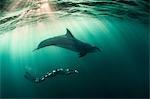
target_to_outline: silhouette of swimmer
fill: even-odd
[[[49,72],[45,74],[46,75],[39,77],[41,78],[37,78],[33,76],[28,72],[25,73],[24,77],[30,81],[35,82],[33,83],[38,83],[42,82],[47,78],[51,78],[56,76],[57,75],[65,75],[78,74],[79,72],[79,71],[75,69],[75,70],[68,69],[64,69],[60,68],[60,69],[53,70],[52,72]]]

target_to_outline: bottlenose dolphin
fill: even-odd
[[[49,38],[41,42],[40,43],[36,49],[33,51],[40,49],[44,47],[51,46],[51,45],[60,47],[71,50],[77,52],[79,52],[79,57],[83,57],[84,56],[88,53],[90,53],[98,51],[102,52],[100,51],[102,50],[98,48],[98,47],[90,45],[91,44],[85,43],[75,38],[69,30],[70,29],[66,29],[67,31],[68,32],[64,35],[58,36],[51,38]]]

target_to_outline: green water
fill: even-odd
[[[137,98],[144,97],[148,97],[148,42],[148,25],[139,22],[128,20],[124,20],[118,19],[111,17],[102,17],[98,18],[82,17],[78,18],[70,17],[71,18],[66,18],[55,21],[39,22],[41,23],[27,25],[17,28],[2,35],[0,35],[0,57],[1,79],[1,96],[5,98],[18,98],[25,97],[46,98],[55,97],[59,98],[63,97],[76,98],[91,98],[89,97],[97,98],[95,97],[101,98],[122,97],[126,98],[131,97]],[[95,45],[102,49],[102,53],[92,53],[88,54],[84,57],[80,58],[78,57],[78,53],[58,47],[53,46],[44,48],[40,50],[33,52],[33,51],[42,40],[52,37],[60,35],[64,35],[66,32],[66,28],[68,28],[76,38],[82,41],[86,42],[90,44]],[[41,76],[42,74],[57,68],[67,68],[78,69],[80,73],[77,75],[64,76],[62,75],[51,78],[47,80],[40,84],[35,84],[31,82],[24,78],[25,71],[29,71],[33,74],[37,76]]]

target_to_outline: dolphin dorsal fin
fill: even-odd
[[[69,38],[75,38],[72,34],[69,29],[66,28],[67,32],[65,35],[66,36]]]

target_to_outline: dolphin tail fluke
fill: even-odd
[[[100,52],[102,52],[102,49],[100,48],[96,49]]]
[[[86,55],[88,53],[84,52],[80,52],[79,55],[79,57],[82,57]]]
[[[96,49],[100,52],[103,51],[99,48]]]
[[[95,47],[95,48],[98,52],[102,52],[102,49],[98,47]]]

